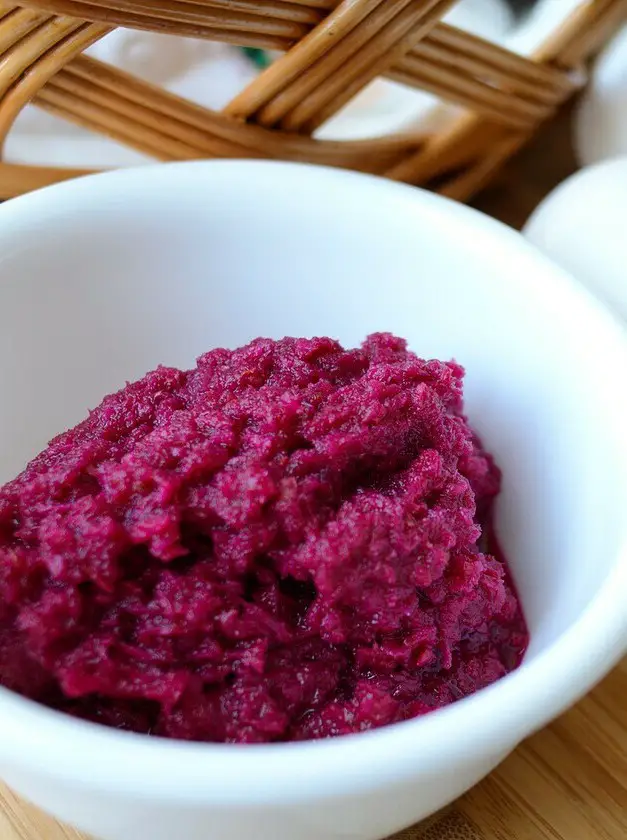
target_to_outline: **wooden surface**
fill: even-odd
[[[404,832],[394,840],[627,840],[627,663],[626,659],[590,696],[554,724],[525,743],[489,778],[468,794],[440,818],[428,824]],[[575,163],[569,141],[569,114],[565,113],[516,160],[475,205],[519,228],[544,194],[575,169]],[[23,803],[0,787],[0,840],[85,840],[76,831],[66,828]]]

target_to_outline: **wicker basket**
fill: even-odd
[[[351,168],[417,184],[464,201],[486,184],[492,175],[585,80],[584,63],[627,16],[627,0],[592,0],[583,4],[531,60],[440,23],[455,0],[159,0],[30,0],[21,7],[0,2],[0,139],[4,140],[20,110],[30,101],[52,113],[106,135],[160,160],[249,157],[295,160]],[[283,51],[282,55],[221,112],[209,111],[80,53],[118,25]],[[462,116],[438,133],[397,135],[363,142],[313,140],[312,133],[378,75],[426,90],[465,109]],[[83,173],[73,170],[0,163],[0,199]]]

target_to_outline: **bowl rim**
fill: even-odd
[[[244,746],[180,742],[123,732],[71,718],[0,688],[0,764],[28,769],[69,785],[135,799],[161,797],[169,801],[241,808],[355,794],[424,775],[429,777],[489,756],[496,762],[521,740],[557,716],[593,686],[616,663],[627,648],[627,612],[623,605],[627,586],[627,523],[615,566],[583,613],[551,646],[494,685],[429,715],[369,732],[322,741]],[[627,334],[618,321],[586,289],[532,247],[518,233],[476,211],[433,194],[384,179],[336,169],[270,161],[199,161],[142,167],[98,174],[52,186],[0,206],[0,243],[27,236],[63,207],[78,215],[84,206],[92,210],[100,195],[110,192],[125,200],[141,194],[141,184],[172,184],[183,175],[199,184],[206,196],[216,171],[226,178],[249,180],[271,171],[273,179],[287,179],[293,189],[306,190],[309,179],[327,179],[330,189],[360,190],[419,205],[447,220],[452,237],[480,239],[490,256],[496,252],[529,266],[531,279],[546,300],[567,300],[575,314],[581,315],[617,368],[627,369]],[[617,395],[617,415],[627,416],[627,391]],[[627,435],[616,453],[627,464]]]

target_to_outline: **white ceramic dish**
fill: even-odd
[[[533,637],[528,656],[519,671],[488,689],[430,716],[365,734],[316,743],[247,747],[185,744],[132,735],[73,720],[0,689],[0,775],[19,792],[52,813],[105,840],[243,840],[378,840],[442,807],[489,772],[524,738],[570,705],[613,665],[627,645],[627,440],[625,436],[627,343],[624,333],[594,298],[513,232],[471,210],[407,187],[345,172],[258,162],[187,163],[130,170],[74,181],[0,206],[0,479],[8,478],[55,433],[75,422],[106,393],[161,362],[185,366],[211,345],[238,345],[258,335],[329,334],[352,345],[372,330],[391,330],[408,338],[413,349],[426,356],[455,357],[468,367],[466,408],[505,472],[497,526],[521,593]]]
[[[605,160],[627,156],[627,26],[624,26],[601,53],[596,62],[589,81],[575,115],[573,129],[573,139],[578,161],[581,166],[589,166]]]
[[[524,235],[533,245],[574,276],[627,323],[627,239],[625,235],[625,219],[627,215],[627,157],[616,157],[583,168],[565,180],[540,203],[525,226]]]

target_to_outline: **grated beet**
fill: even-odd
[[[419,360],[399,338],[379,333],[349,352],[330,339],[259,339],[236,351],[213,350],[187,372],[161,367],[103,401],[82,424],[56,438],[16,479],[0,490],[0,683],[43,704],[110,726],[174,738],[234,742],[263,742],[327,737],[364,730],[420,715],[492,683],[518,665],[528,641],[525,623],[503,560],[489,547],[491,506],[501,484],[498,469],[481,447],[462,414],[462,370],[457,364]]]

